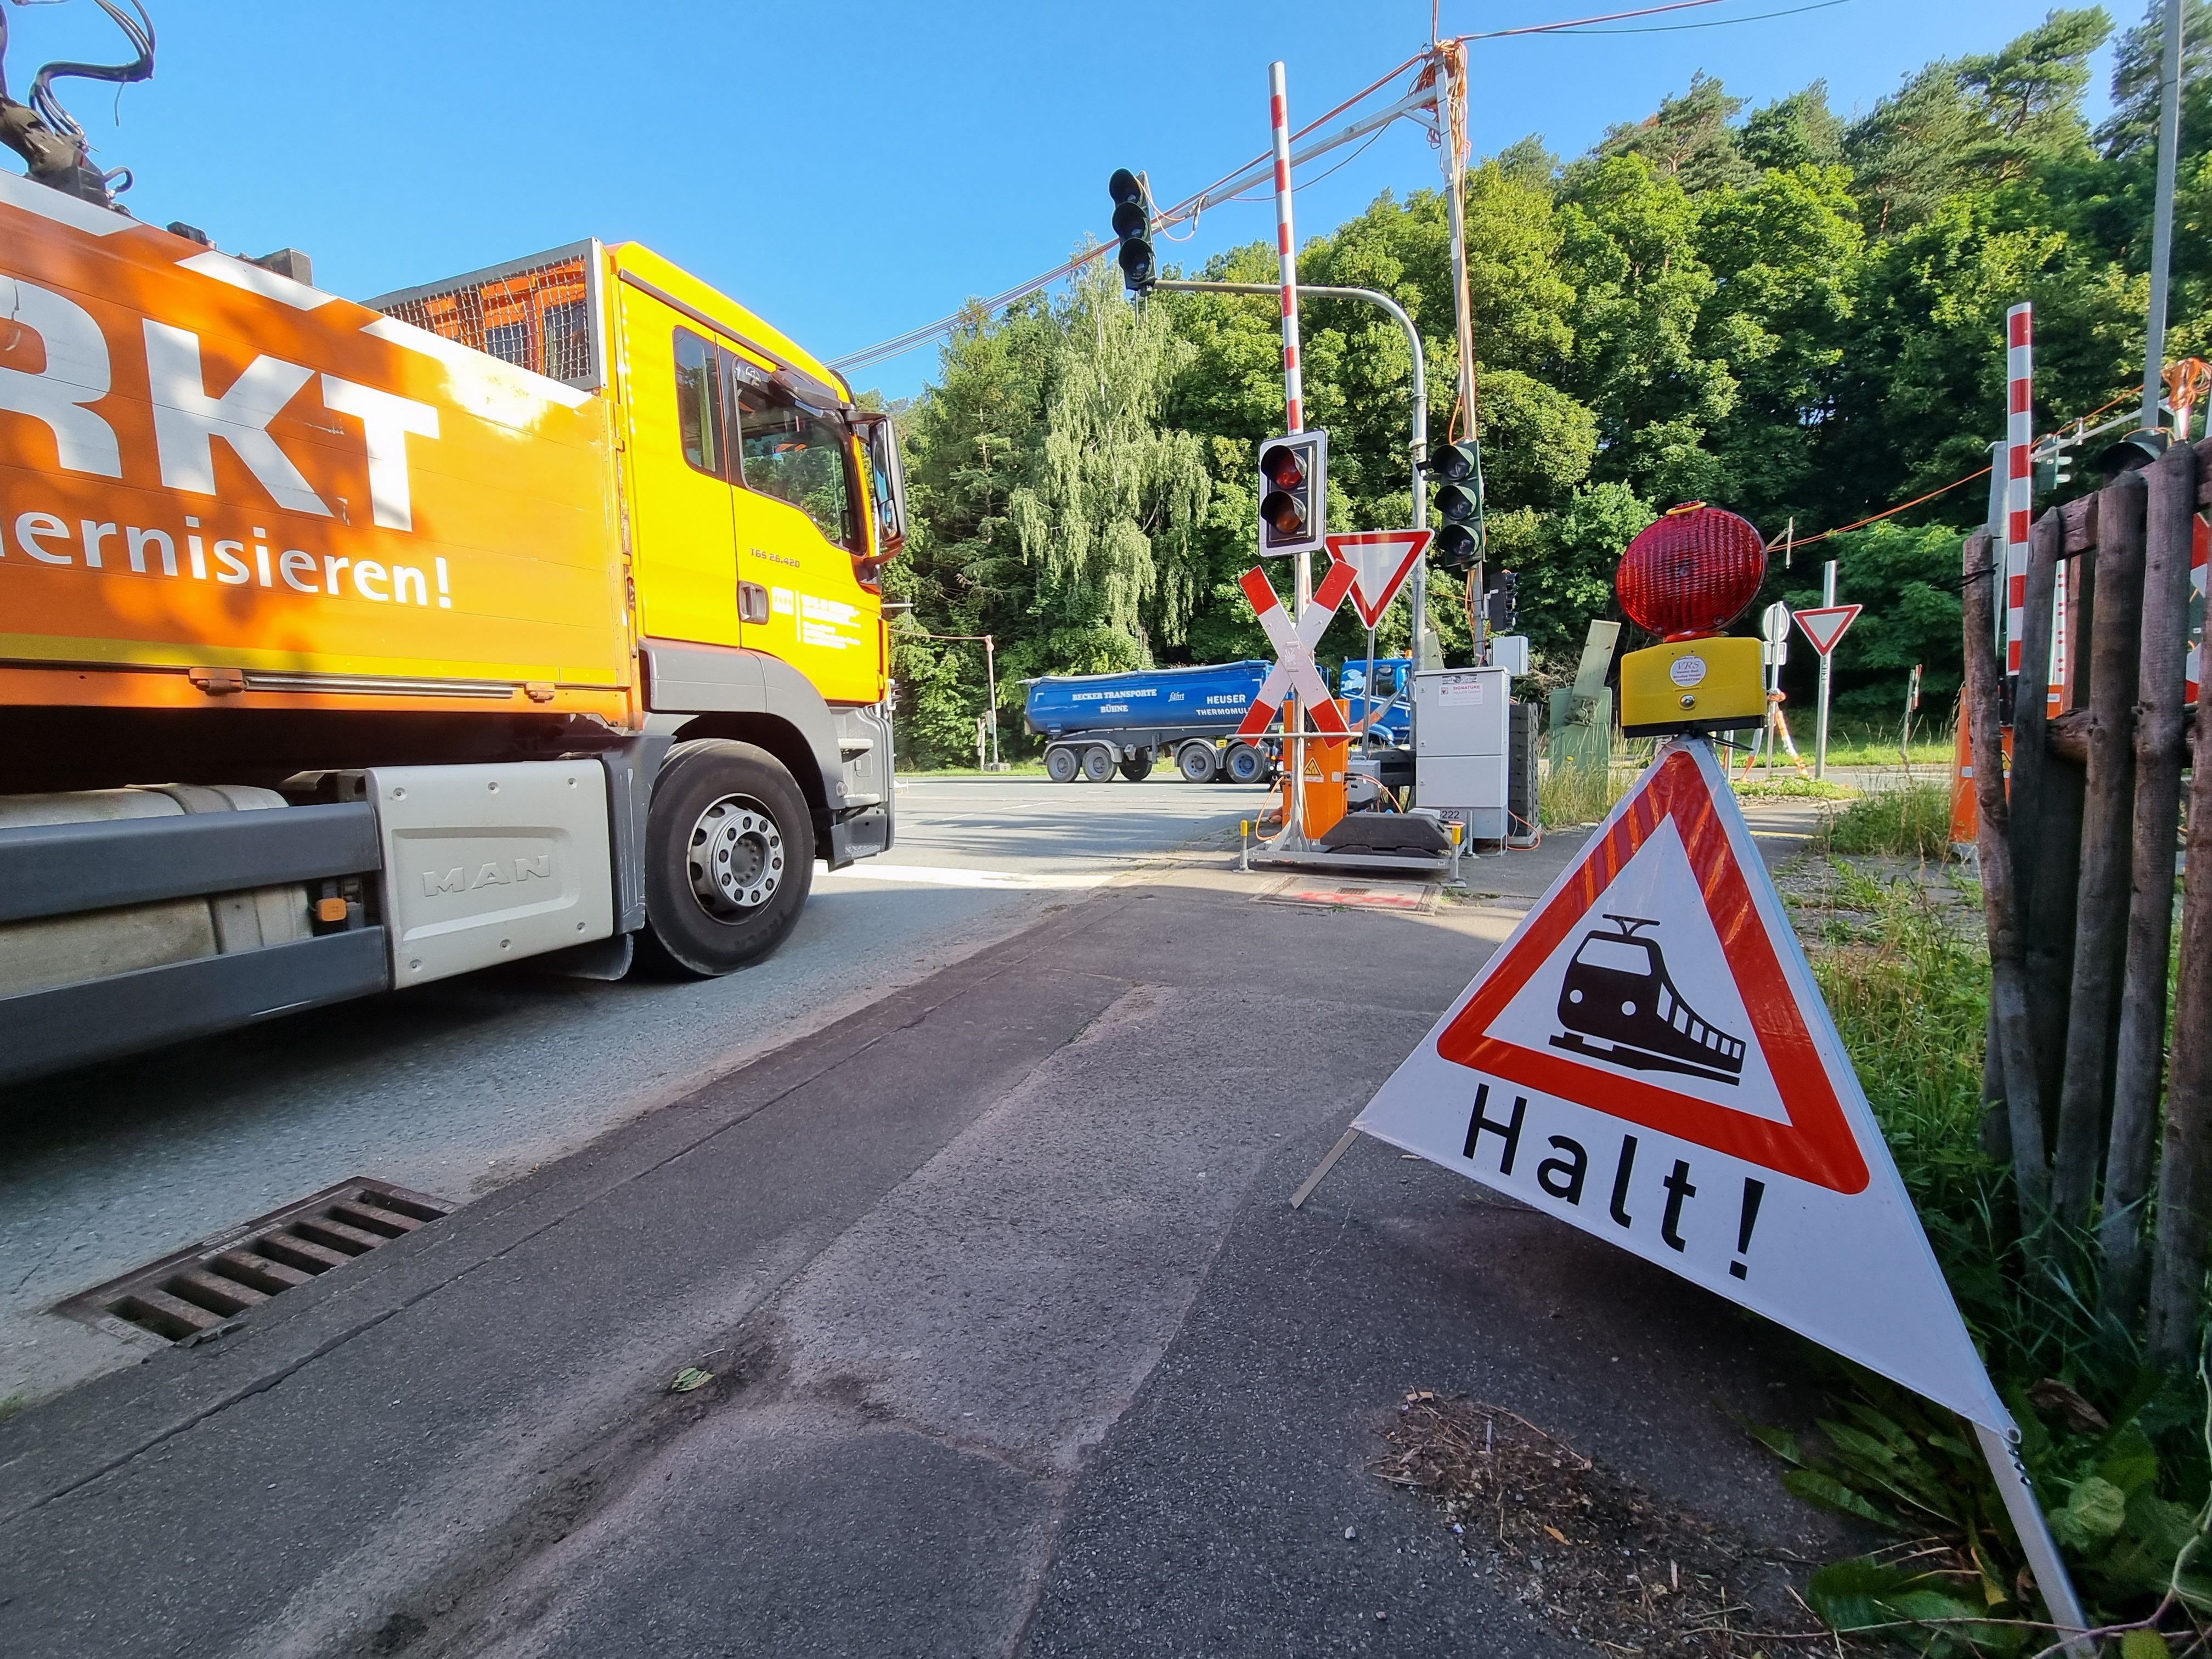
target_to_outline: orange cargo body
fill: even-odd
[[[0,173],[0,705],[200,708],[228,696],[264,708],[520,712],[593,717],[619,729],[638,723],[609,398],[520,368],[196,243]]]

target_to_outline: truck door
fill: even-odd
[[[852,434],[840,415],[812,407],[767,374],[753,374],[740,362],[736,373],[736,419],[744,488],[737,496],[736,523],[740,579],[768,586],[769,604],[763,624],[748,629],[747,645],[770,652],[797,667],[832,702],[872,702],[881,693],[880,633],[869,594],[859,586],[854,561],[867,551]]]
[[[738,476],[729,419],[728,355],[657,300],[623,288],[630,365],[631,467],[634,486],[634,547],[641,630],[659,638],[736,646],[740,633],[732,481]]]

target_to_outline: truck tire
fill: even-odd
[[[1211,743],[1194,741],[1185,744],[1177,755],[1177,766],[1182,776],[1188,781],[1199,784],[1210,784],[1215,781],[1220,770],[1220,756]]]
[[[1084,750],[1082,763],[1083,775],[1088,781],[1103,783],[1110,780],[1116,765],[1111,750],[1103,745],[1093,745]]]
[[[1075,781],[1081,769],[1081,758],[1078,750],[1064,744],[1053,744],[1047,749],[1044,760],[1048,778],[1056,782],[1067,784]]]
[[[717,739],[684,743],[672,750],[655,781],[647,821],[645,854],[647,925],[640,936],[641,957],[648,967],[671,977],[711,977],[728,973],[774,951],[794,927],[810,891],[815,854],[812,817],[794,779],[772,755],[751,744]]]
[[[1120,763],[1120,769],[1124,778],[1132,782],[1140,782],[1149,776],[1154,767],[1154,752],[1148,748],[1139,750]]]
[[[1240,743],[1231,746],[1225,758],[1225,771],[1231,783],[1248,784],[1265,783],[1272,769],[1264,750],[1249,744]]]

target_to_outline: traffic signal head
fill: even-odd
[[[1443,567],[1455,573],[1466,572],[1483,558],[1486,544],[1486,532],[1480,519],[1470,522],[1448,522],[1436,534],[1431,544]]]
[[[1259,453],[1259,552],[1265,556],[1319,550],[1325,545],[1327,439],[1325,432],[1313,431],[1265,441]]]
[[[1119,243],[1118,260],[1127,291],[1140,297],[1149,292],[1156,274],[1151,234],[1152,217],[1146,188],[1139,177],[1127,168],[1115,170],[1109,179],[1109,192],[1114,205],[1111,224]]]
[[[1496,632],[1511,632],[1517,621],[1517,576],[1512,571],[1500,572],[1490,586],[1486,594],[1486,616],[1490,628]]]
[[[1454,526],[1479,526],[1483,517],[1484,493],[1479,441],[1469,440],[1437,448],[1427,460],[1426,470],[1437,483],[1436,512],[1448,530]],[[1468,565],[1480,556],[1480,533],[1476,531],[1473,552],[1462,554]],[[1449,564],[1453,557],[1453,549],[1446,544],[1446,535],[1439,534],[1438,544]],[[1450,538],[1464,547],[1466,538]]]

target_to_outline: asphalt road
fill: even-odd
[[[1284,878],[1237,874],[1220,856],[1162,864],[759,1059],[231,1325],[220,1338],[98,1379],[0,1425],[0,1649],[31,1659],[95,1652],[313,1659],[769,1656],[1468,1654],[1536,1659],[1616,1652],[1624,1632],[1556,1630],[1483,1574],[1432,1506],[1375,1478],[1382,1428],[1407,1388],[1467,1392],[1519,1413],[1771,1558],[1826,1559],[1842,1548],[1734,1420],[1802,1421],[1796,1345],[1693,1286],[1379,1143],[1362,1142],[1301,1212],[1284,1198],[1583,837],[1471,869],[1468,899],[1431,915],[1282,904]],[[681,1395],[669,1379],[695,1365],[714,1378]]]
[[[770,960],[717,982],[603,984],[516,969],[480,974],[329,1009],[0,1092],[0,1401],[38,1397],[151,1352],[46,1311],[59,1299],[345,1178],[368,1175],[456,1201],[478,1196],[563,1155],[615,1126],[1025,927],[1147,858],[1232,825],[1265,798],[1259,789],[1164,782],[1062,786],[1026,779],[911,780],[900,787],[897,843],[885,857],[822,874],[795,934]]]

